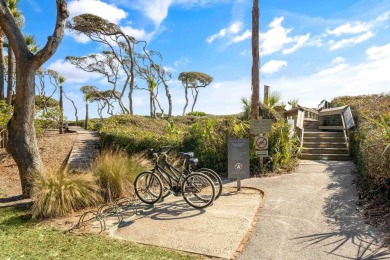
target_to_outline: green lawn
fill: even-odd
[[[30,220],[31,216],[25,211],[12,208],[0,209],[0,259],[18,259],[22,258],[29,259],[133,259],[197,259],[196,256],[157,247],[140,245],[124,241],[111,239],[96,235],[83,235],[65,234],[59,231],[51,230],[48,228]]]

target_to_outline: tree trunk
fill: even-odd
[[[4,42],[4,36],[0,34],[0,100],[4,100],[5,99],[4,92],[4,84],[5,80],[4,75],[4,70],[5,66],[4,61],[4,50],[3,46]]]
[[[168,101],[169,108],[168,109],[168,117],[171,117],[172,115],[172,100],[171,96],[169,92],[169,88],[167,84],[165,82],[164,84],[165,90]]]
[[[252,78],[252,86],[251,109],[251,119],[258,119],[259,113],[259,85],[260,87],[259,65],[260,60],[259,53],[259,7],[258,0],[253,0],[252,21]]]
[[[59,129],[59,133],[62,134],[63,134],[63,128],[64,124],[63,119],[63,87],[64,86],[60,85],[60,98],[59,102],[60,110],[60,120],[59,125],[60,123]]]
[[[31,184],[31,177],[37,174],[43,174],[43,166],[38,149],[35,129],[34,124],[35,96],[35,68],[25,65],[30,63],[30,60],[26,59],[16,64],[16,79],[18,83],[16,86],[16,93],[14,111],[13,115],[8,124],[8,137],[7,150],[13,157],[18,167],[20,176],[23,193],[23,197],[30,197],[32,185]]]
[[[13,84],[13,72],[14,68],[13,53],[11,46],[9,44],[8,51],[8,73],[7,92],[7,97],[6,102],[8,105],[12,105]]]
[[[150,93],[150,117],[153,117],[153,95],[151,90]]]
[[[86,110],[85,125],[85,129],[88,130],[88,126],[89,114],[89,103],[90,102],[86,101]]]
[[[134,90],[134,86],[132,87],[130,83],[130,88],[128,96],[129,102],[129,106],[130,114],[133,115],[133,102],[132,95]]]
[[[197,101],[199,91],[196,87],[194,90],[195,90],[196,94],[195,94],[193,103],[192,107],[191,112],[194,112],[194,108]]]
[[[185,93],[186,103],[183,110],[183,117],[185,115],[185,111],[188,105],[188,89],[189,88],[185,87]]]

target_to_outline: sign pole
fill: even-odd
[[[241,189],[241,179],[239,176],[237,179],[237,191],[240,191]]]

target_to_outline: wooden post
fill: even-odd
[[[266,85],[264,85],[264,104],[268,104],[269,96],[269,91],[270,87]]]

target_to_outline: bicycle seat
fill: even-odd
[[[194,152],[180,152],[179,154],[182,158],[187,159],[193,158],[194,156]]]
[[[197,159],[199,158],[192,158],[188,159],[189,164],[192,165],[197,165],[199,160]]]

